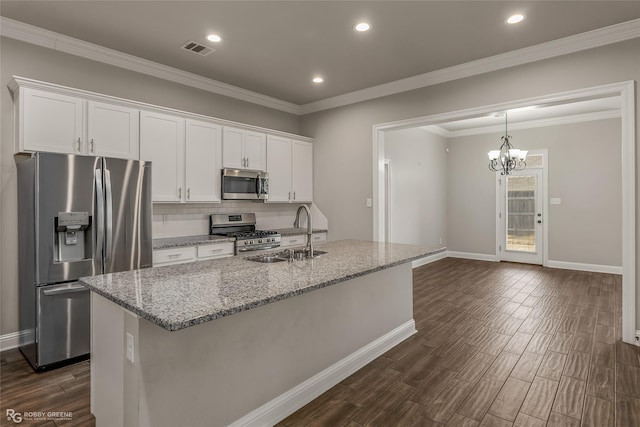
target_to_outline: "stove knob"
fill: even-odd
[[[244,240],[246,241],[242,242],[246,245],[247,243],[248,245],[248,241]]]
[[[260,239],[259,238],[258,243],[262,243],[263,241],[264,240]]]
[[[266,242],[271,242],[271,240],[272,239],[268,238],[267,237]]]
[[[249,244],[253,244],[254,243],[252,239],[250,242],[249,240]]]

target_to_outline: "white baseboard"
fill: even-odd
[[[4,351],[16,348],[19,346],[21,339],[26,343],[33,342],[34,336],[33,337],[34,330],[25,330],[23,331],[19,331],[6,334],[0,336],[0,351]]]
[[[259,426],[274,425],[294,412],[375,359],[387,351],[416,333],[415,322],[410,320],[322,371],[279,396],[232,423],[230,427],[251,426]]]
[[[412,261],[412,268],[416,268],[436,261],[447,257],[447,252],[445,249],[444,251],[431,255]]]
[[[620,266],[614,266],[604,265],[590,264],[570,262],[556,261],[549,260],[546,266],[550,268],[566,269],[591,272],[606,273],[619,275],[623,275],[623,268]]]
[[[447,256],[453,258],[460,258],[473,260],[488,261],[496,262],[498,260],[495,254],[484,254],[472,253],[452,251],[447,251]]]

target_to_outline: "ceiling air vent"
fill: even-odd
[[[201,45],[193,41],[187,41],[181,48],[188,51],[195,53],[202,56],[206,56],[215,50],[215,49]]]

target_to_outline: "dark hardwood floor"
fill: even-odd
[[[90,412],[90,369],[89,360],[50,371],[35,373],[19,351],[15,349],[0,353],[0,426],[41,426],[45,427],[66,426],[95,426],[95,418]],[[28,412],[44,412],[44,417],[30,416],[35,421],[27,421],[26,416],[21,423],[15,423],[6,416],[6,409],[12,409],[21,414]],[[71,412],[70,416],[55,414],[49,412]]]
[[[455,259],[445,259],[414,270],[414,312],[418,333],[325,393],[283,421],[278,426],[301,426],[498,426],[627,427],[640,426],[640,347],[621,343],[621,276],[562,270],[508,263],[495,263]]]
[[[517,264],[445,259],[414,270],[414,312],[418,333],[331,389],[277,425],[282,427],[303,426],[544,426],[625,427],[640,426],[640,348],[621,343],[621,276],[551,269]],[[64,425],[93,426],[95,422],[89,411],[89,363],[85,362],[46,373],[35,374],[16,349],[1,354],[0,408],[2,412],[1,426],[15,425],[5,417],[6,407],[21,411],[73,411],[73,420],[20,425]]]

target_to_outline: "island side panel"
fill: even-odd
[[[407,263],[301,295],[175,332],[169,332],[142,319],[139,323],[139,360],[140,426],[210,425],[215,426],[228,425],[407,322],[413,323],[411,264]]]

